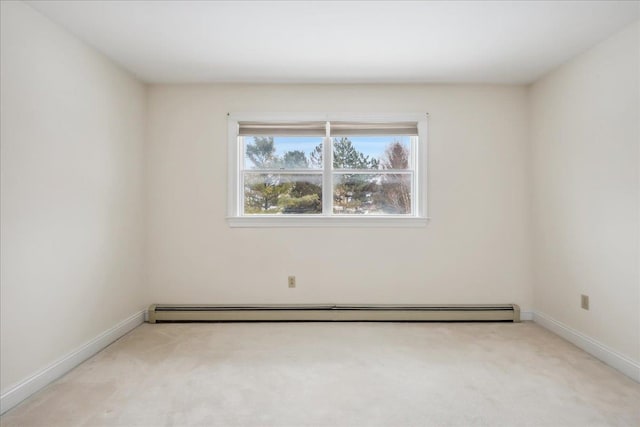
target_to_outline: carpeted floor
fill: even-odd
[[[2,426],[397,426],[640,426],[640,385],[530,321],[521,324],[503,323],[320,323],[144,324],[39,393],[4,415],[0,420]]]

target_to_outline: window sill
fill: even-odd
[[[428,219],[424,217],[402,216],[374,217],[352,216],[346,217],[308,216],[274,215],[272,216],[257,216],[227,217],[227,223],[232,228],[276,228],[280,227],[299,228],[326,227],[346,227],[361,228],[366,227],[377,228],[390,227],[388,228],[407,227],[423,227],[427,225]]]

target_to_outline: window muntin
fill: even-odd
[[[303,122],[288,121],[270,122],[230,122],[230,134],[237,134],[238,159],[234,189],[230,194],[230,200],[236,208],[230,210],[231,218],[259,218],[272,221],[263,224],[286,225],[276,218],[307,218],[312,225],[324,224],[310,218],[336,219],[335,224],[358,224],[352,221],[338,221],[337,218],[378,218],[382,219],[407,218],[424,219],[424,204],[419,197],[422,188],[419,149],[423,142],[418,135],[419,122],[422,130],[426,132],[426,121],[401,122],[377,121],[340,122],[327,120]],[[260,144],[271,145],[269,156],[257,157],[253,147]],[[234,221],[230,224],[261,224]],[[384,224],[378,221],[369,224]]]

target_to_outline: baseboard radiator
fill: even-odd
[[[268,322],[275,321],[382,321],[403,321],[410,322],[433,321],[503,321],[520,322],[520,307],[514,304],[480,305],[349,305],[337,304],[315,305],[298,304],[286,305],[196,305],[154,304],[149,307],[148,316],[149,323],[170,322],[231,322],[254,321]]]

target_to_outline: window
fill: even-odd
[[[412,226],[425,224],[424,158],[426,153],[426,116],[376,117],[359,118],[342,116],[319,120],[317,116],[293,117],[261,117],[257,115],[229,116],[229,222],[231,226]]]

